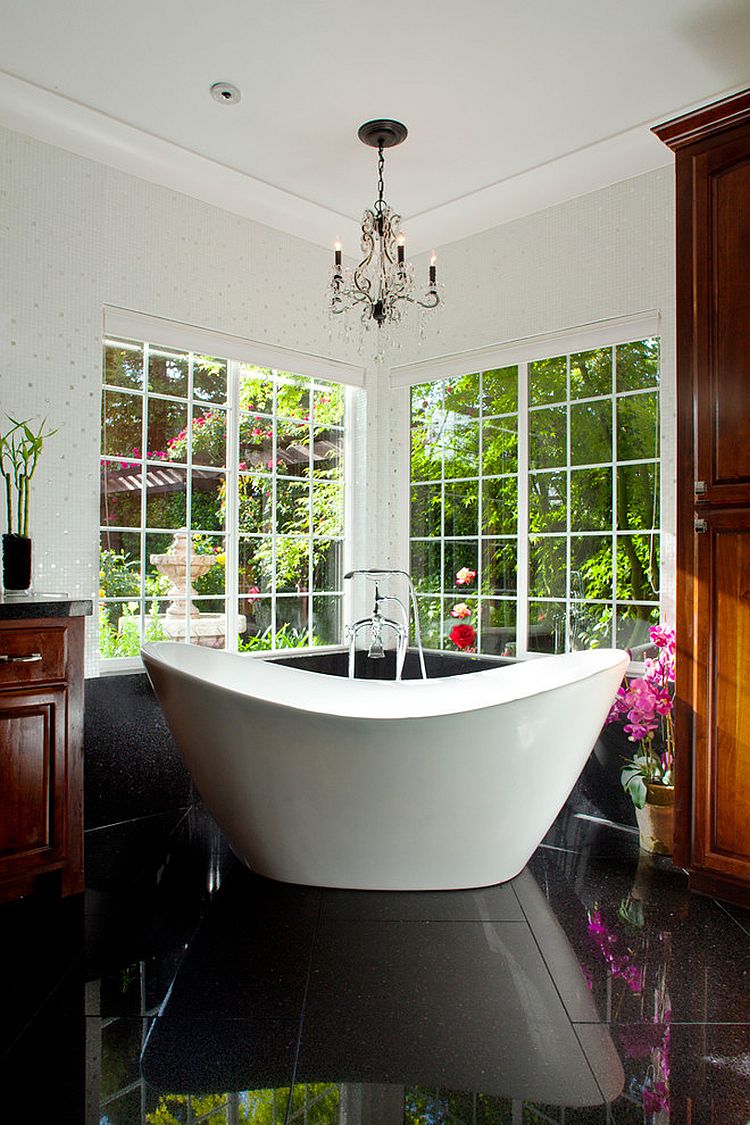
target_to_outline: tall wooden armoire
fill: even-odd
[[[750,94],[749,90],[657,127],[653,132],[676,153],[677,261],[678,534],[677,551],[677,728],[675,861],[689,870],[691,889],[750,906]]]

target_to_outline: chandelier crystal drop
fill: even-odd
[[[361,245],[362,259],[352,271],[342,266],[342,248],[340,242],[335,244],[330,299],[331,312],[336,315],[352,309],[361,309],[363,320],[368,324],[374,322],[380,327],[386,323],[396,323],[401,317],[402,301],[428,309],[435,308],[440,302],[436,277],[436,258],[432,256],[429,268],[427,286],[421,294],[416,291],[413,265],[405,260],[405,236],[401,229],[401,218],[384,199],[384,149],[400,144],[407,137],[407,129],[402,123],[385,119],[366,122],[358,130],[359,139],[366,145],[378,148],[378,197],[372,209],[365,210],[362,221]]]

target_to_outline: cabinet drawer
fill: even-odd
[[[53,628],[32,628],[12,627],[0,629],[0,686],[29,684],[39,682],[64,680],[66,676],[66,660],[67,648],[65,627]]]

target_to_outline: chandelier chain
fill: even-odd
[[[381,140],[378,146],[378,200],[376,206],[377,213],[382,213],[384,205],[384,159],[383,144]]]

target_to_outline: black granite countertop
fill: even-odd
[[[83,616],[93,614],[93,604],[91,599],[81,598],[72,598],[62,593],[34,592],[17,592],[7,591],[0,594],[0,620],[16,620],[40,618]]]

